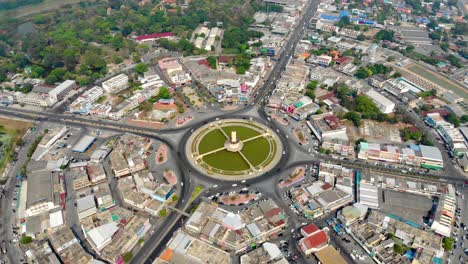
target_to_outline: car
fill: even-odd
[[[7,254],[7,250],[6,241],[4,240],[2,240],[1,245],[1,252],[3,255]]]

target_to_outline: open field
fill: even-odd
[[[0,117],[0,125],[4,127],[4,129],[8,130],[9,131],[16,131],[16,133],[20,135],[21,138],[24,134],[25,134],[28,129],[32,127],[32,123],[24,121],[15,120],[11,119],[3,118]]]
[[[253,129],[243,126],[234,125],[230,125],[228,126],[222,127],[223,131],[229,136],[231,136],[231,132],[236,130],[237,136],[240,140],[244,140],[260,135],[260,132],[257,131]]]
[[[0,118],[0,175],[2,174],[5,167],[8,163],[11,155],[13,151],[16,146],[17,141],[20,140],[27,131],[32,125],[30,122],[27,122],[9,119],[4,118]]]
[[[423,78],[428,80],[441,87],[449,90],[466,99],[468,99],[468,90],[453,82],[441,75],[435,72],[425,68],[416,64],[410,64],[406,69],[411,72]]]
[[[82,2],[96,2],[93,0],[45,0],[44,2],[34,5],[30,5],[19,7],[15,9],[11,10],[4,10],[0,11],[0,16],[19,19],[20,18],[26,18],[32,15],[40,13],[48,12],[62,7],[68,4],[76,4]]]
[[[218,129],[214,129],[206,134],[200,141],[198,148],[199,154],[203,154],[223,147],[227,139],[226,138],[222,132]]]
[[[214,168],[221,170],[230,171],[242,171],[247,170],[251,167],[247,163],[241,156],[238,152],[231,152],[227,150],[222,150],[215,153],[210,154],[204,157],[203,156],[203,161]]]
[[[261,137],[254,140],[244,143],[243,149],[241,151],[244,155],[249,161],[255,167],[261,164],[268,158],[268,154],[269,154],[271,150],[269,141],[265,138]]]

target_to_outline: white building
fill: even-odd
[[[54,129],[49,129],[45,135],[42,138],[38,145],[39,147],[48,148],[52,146],[56,141],[68,132],[68,128],[65,126],[61,126],[63,127],[52,128]]]
[[[401,81],[398,77],[398,79],[390,79],[384,82],[383,85],[383,89],[396,96],[400,96],[400,95],[409,91],[410,89],[409,84],[405,82]]]
[[[439,203],[439,207],[436,213],[435,219],[430,228],[436,233],[446,237],[450,237],[452,229],[452,224],[455,220],[456,199],[457,198],[450,194],[448,194],[441,199],[443,200]]]
[[[77,202],[77,208],[78,216],[80,220],[95,214],[97,213],[96,202],[93,194],[77,199],[76,204]]]
[[[102,86],[105,91],[112,94],[115,94],[127,89],[128,85],[128,76],[124,74],[120,74],[102,83]]]
[[[87,101],[94,102],[101,96],[102,96],[104,92],[102,88],[98,86],[96,86],[92,88],[83,93],[80,97],[86,99]]]
[[[316,61],[319,65],[327,67],[331,63],[332,59],[332,57],[327,55],[321,55],[317,57],[316,56]]]
[[[71,104],[69,108],[71,113],[88,114],[92,107],[93,107],[93,103],[101,96],[102,96],[104,92],[102,88],[97,86],[96,86],[84,92],[81,96],[80,96]]]
[[[119,230],[118,223],[116,222],[111,222],[97,227],[93,229],[86,233],[85,231],[85,235],[92,246],[97,252],[99,252],[110,243],[114,234]]]
[[[47,107],[53,105],[52,101],[50,99],[47,95],[31,92],[26,94],[20,93],[22,92],[18,92],[15,94],[18,104],[30,105],[43,107]]]
[[[378,194],[378,187],[371,183],[363,182],[362,181],[359,185],[359,191],[358,189],[359,195],[358,193],[359,199],[359,203],[363,205],[367,206],[371,208],[375,208],[375,209],[379,207]]]
[[[38,171],[34,171],[29,173],[27,181],[24,181],[22,191],[26,191],[26,203],[25,212],[28,217],[40,214],[51,210],[59,207],[60,201],[58,194],[54,191],[54,187],[58,182],[58,177],[53,175],[51,171],[43,170]]]
[[[55,103],[63,99],[71,90],[76,88],[78,87],[77,83],[73,80],[66,80],[59,85],[53,89],[48,93],[51,101]]]
[[[395,103],[394,103],[379,93],[372,89],[365,94],[370,97],[381,111],[381,112],[386,114],[391,113],[393,112],[395,107]]]

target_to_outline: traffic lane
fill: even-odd
[[[3,228],[3,232],[0,240],[5,240],[7,244],[7,257],[10,261],[19,259],[21,255],[21,249],[20,251],[15,243],[9,243],[14,239],[11,235],[13,231],[13,227],[16,226],[16,215],[11,207],[11,203],[12,203],[15,196],[14,191],[16,188],[16,186],[19,182],[16,177],[21,171],[22,161],[26,160],[30,145],[39,134],[42,130],[42,126],[39,125],[36,131],[28,134],[24,139],[25,143],[20,150],[13,168],[10,171],[8,179],[6,184],[7,188],[5,196],[2,200],[2,204],[1,206],[3,210],[2,214],[4,219]]]

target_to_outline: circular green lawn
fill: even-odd
[[[190,148],[192,151],[192,156],[198,165],[205,169],[209,174],[226,175],[236,176],[257,173],[270,164],[277,153],[278,149],[277,142],[279,142],[266,127],[255,122],[242,120],[231,120],[224,122],[215,122],[197,130],[193,134]],[[229,140],[232,131],[235,131],[238,139],[242,141],[243,145],[242,149],[237,152],[228,151],[225,147],[226,140]]]

